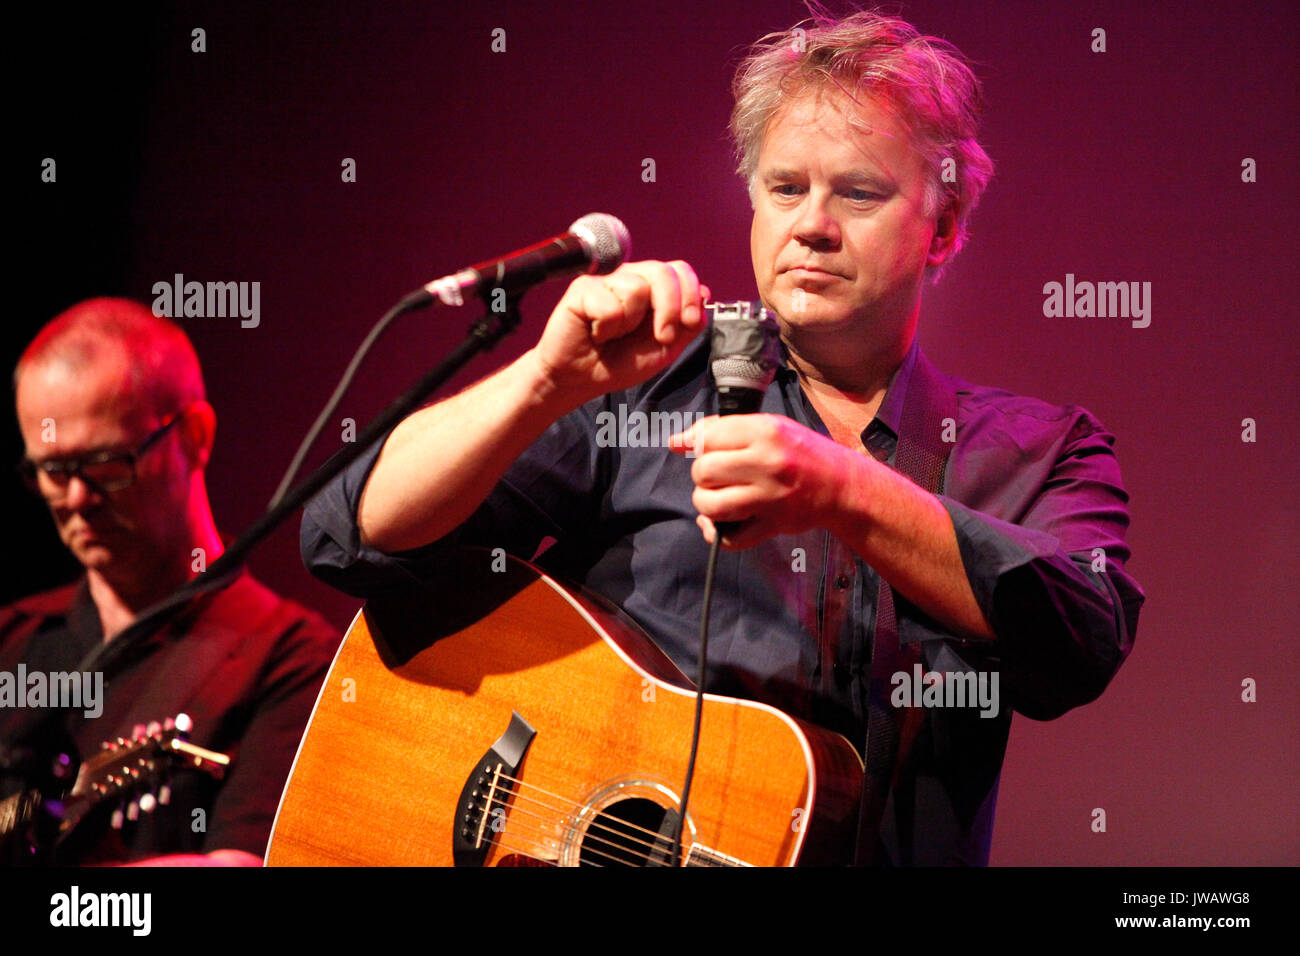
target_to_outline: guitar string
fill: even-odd
[[[555,839],[544,829],[533,825],[531,833],[541,833],[542,839],[529,838],[521,826],[511,826],[507,832],[513,837],[519,837],[543,853],[554,853],[559,857],[558,848],[547,844],[547,839]],[[617,864],[630,866],[634,864],[594,847],[586,848],[589,853],[605,857]],[[541,815],[525,810],[516,804],[512,809],[539,819],[547,819]],[[579,865],[603,865],[579,858]],[[488,810],[487,805],[475,803],[474,808],[480,811]],[[482,841],[491,845],[500,845],[498,841],[489,838]],[[518,817],[511,817],[512,822],[519,822]],[[541,804],[548,809],[554,813],[554,808]],[[511,793],[507,788],[499,788],[504,792]],[[542,802],[533,800],[531,802],[541,803]]]
[[[548,836],[545,830],[539,830],[535,826],[530,829],[515,825],[510,825],[501,835],[516,838],[546,854],[555,853],[555,859],[545,856],[539,857],[527,853],[519,847],[506,845],[501,839],[486,838],[483,842],[513,852],[519,853],[544,864],[555,866],[560,866],[558,848],[547,843]],[[586,857],[593,855],[607,858],[614,866],[637,867],[638,861],[626,859],[627,850],[620,845],[615,848],[625,850],[624,856],[617,856],[590,846],[585,840],[576,866],[605,866]],[[710,853],[701,853],[698,858],[688,858],[689,862],[685,865],[720,867],[729,865],[721,858],[716,858]],[[543,840],[528,837],[530,833],[542,833]],[[536,817],[540,815],[519,808],[521,812]],[[511,816],[511,823],[516,824],[520,822],[518,817]],[[741,860],[733,864],[745,865]],[[595,838],[601,842],[611,842]]]
[[[621,849],[625,848],[627,843],[635,843],[648,850],[657,848],[651,843],[643,840],[637,840],[633,834],[593,821],[586,831],[596,841]],[[517,791],[501,788],[503,792],[517,797],[511,809],[546,822],[549,818],[524,807],[522,803],[534,803],[549,811],[552,815],[562,812],[534,798],[520,795]],[[624,838],[623,843],[592,834],[600,829],[615,836]],[[627,829],[640,829],[625,821],[619,821],[625,823]],[[479,808],[486,810],[486,806]]]
[[[629,842],[638,844],[646,850],[647,854],[672,844],[655,832],[626,821],[618,821],[629,831],[637,831],[651,835],[654,839],[649,841],[636,838],[633,833],[602,824],[593,819],[587,830],[588,834],[599,829]],[[554,807],[532,797],[521,795],[520,791],[502,787],[499,792],[517,797],[515,807],[521,811],[542,819],[542,815],[525,810],[519,804],[523,802],[534,803],[553,813],[564,813],[562,809]],[[625,844],[600,837],[594,837],[604,843],[621,847]],[[580,804],[573,803],[572,807],[581,808]],[[501,779],[515,779],[501,775]],[[530,786],[525,783],[520,786]]]
[[[570,810],[580,810],[585,805],[570,800],[536,785],[503,773],[497,778],[517,784],[521,787],[527,787],[568,805],[564,808],[546,807],[555,812],[566,812]],[[626,825],[630,830],[637,831],[652,838],[651,843],[644,844],[656,848],[664,841],[659,832],[628,823]],[[518,792],[504,788],[508,793],[517,794]],[[534,798],[529,798],[538,804],[543,802]]]
[[[483,842],[491,846],[495,846],[505,852],[517,854],[549,865],[557,865],[550,860],[538,857],[517,846],[507,844],[502,840],[487,839]],[[534,841],[524,841],[527,843],[534,843]]]
[[[521,828],[510,828],[508,832],[495,830],[491,832],[514,837],[522,837],[523,841],[543,853],[547,853],[552,849],[543,842],[536,839],[529,839],[526,834],[520,832]],[[533,859],[545,859],[545,857],[532,856],[518,847],[506,846],[501,839],[494,839],[490,834],[484,834],[480,845],[485,844],[495,846],[524,855],[528,855]]]
[[[633,852],[623,843],[597,836],[593,836],[591,831],[597,827],[593,826],[588,828],[587,833],[588,839],[584,840],[583,845],[584,849],[624,865],[634,865],[613,854],[597,848],[588,846],[589,841],[603,843],[625,853]],[[544,827],[538,827],[534,825],[532,832],[540,833],[544,836],[542,841],[530,840],[531,844],[548,849],[552,849],[544,844],[546,839],[553,839]],[[512,811],[546,821],[548,818],[519,806],[519,800],[512,807]],[[628,842],[638,842],[644,847],[655,849],[644,841],[637,841],[632,840]],[[624,835],[611,828],[602,827],[617,835]],[[541,803],[530,798],[519,798],[525,801]],[[513,828],[509,831],[513,833],[519,832],[518,828]],[[479,806],[475,809],[486,810],[487,806]],[[512,812],[510,818],[513,821],[517,819]],[[554,808],[546,807],[548,809],[554,810]],[[651,855],[647,851],[646,856]]]
[[[496,846],[506,851],[518,853],[548,865],[559,866],[559,861],[543,857],[534,856],[515,846],[509,846],[501,839],[494,839],[489,837],[482,842],[492,846]],[[524,836],[523,842],[544,851],[551,850],[545,844]],[[594,866],[603,867],[603,864],[579,858],[578,866]],[[515,827],[503,833],[513,838],[523,836]],[[615,862],[624,865],[631,865],[611,856],[609,858]]]
[[[515,847],[508,846],[503,842],[499,840],[488,839],[483,842],[508,851],[515,852],[549,866],[561,866],[558,861],[531,855]],[[577,866],[594,866],[603,868],[604,864],[580,859]],[[537,841],[527,840],[525,842],[538,846]],[[511,836],[516,835],[512,830]]]
[[[600,823],[594,818],[586,831],[589,835],[596,831],[604,831],[618,839],[608,839],[597,835],[591,838],[619,849],[626,849],[628,843],[638,844],[648,856],[657,850],[663,850],[671,847],[671,842],[656,832],[619,819],[621,829]],[[521,812],[545,820],[542,815],[525,809],[520,803],[527,802],[538,805],[554,814],[566,812],[564,808],[555,807],[533,797],[522,795],[521,788],[527,787],[556,798],[579,810],[583,805],[565,800],[557,795],[507,774],[500,774],[497,779],[518,783],[521,789],[498,788],[499,792],[516,797],[514,808]],[[653,838],[649,841],[635,838],[634,830]],[[701,852],[701,857],[708,855]],[[486,810],[485,806],[478,809]]]
[[[545,828],[540,828],[534,824],[529,832],[542,834],[542,840],[524,838],[534,846],[548,852],[554,852],[559,855],[557,848],[547,844],[545,840],[554,839]],[[600,849],[594,846],[589,846],[586,840],[582,846],[585,852],[604,857],[617,864],[631,866],[635,864],[613,854]],[[595,836],[594,841],[608,844],[619,850],[623,850],[625,854],[629,852],[624,846]],[[524,827],[510,826],[508,830],[501,832],[507,832],[513,835],[524,836]],[[516,806],[511,809],[517,810],[523,814],[541,819],[547,819],[540,815]],[[518,817],[513,815],[509,818],[513,824],[519,822]],[[479,810],[487,807],[478,807]],[[581,862],[579,865],[588,865]],[[484,842],[493,842],[489,840]]]
[[[507,829],[502,830],[502,839],[485,838],[483,842],[510,852],[515,852],[547,865],[560,866],[558,847],[547,843],[548,838],[553,840],[544,829],[515,825],[521,822],[518,816],[512,815]],[[624,850],[624,856],[617,856],[590,846],[585,840],[576,866],[605,866],[587,857],[591,855],[603,857],[616,866],[637,867],[637,861],[626,859],[627,849],[617,844],[616,849]],[[688,858],[688,865],[718,867],[727,865],[723,860],[703,852],[697,859]],[[521,847],[505,844],[504,839],[505,835],[536,848],[547,856],[537,856],[526,852]],[[516,806],[512,808],[526,815],[543,819],[540,815]],[[529,833],[541,833],[543,839],[530,838]],[[612,842],[596,837],[599,842]],[[487,809],[484,805],[477,809]],[[549,857],[553,852],[555,859]]]
[[[636,863],[598,851],[592,851],[607,858],[615,865],[630,867],[636,867]],[[500,840],[486,839],[485,843],[525,855],[529,855],[518,848],[508,846]],[[580,856],[576,866],[592,866],[604,868],[605,864],[595,862]],[[529,858],[545,864],[557,867],[561,865],[557,860],[529,856]],[[503,832],[513,837],[521,836],[515,828]],[[547,849],[536,841],[525,838],[523,842]]]
[[[496,779],[516,784],[520,789],[505,787],[498,788],[500,792],[518,798],[516,802],[527,800],[555,813],[562,813],[583,808],[583,804],[568,799],[535,784],[529,783],[506,773],[499,773]],[[651,841],[635,840],[630,833],[597,823],[594,819],[587,832],[600,829],[615,835],[638,843],[649,852],[672,846],[672,841],[662,837],[658,832],[622,820],[618,822],[628,831],[638,831],[651,837]],[[714,858],[728,856],[693,843],[692,850],[698,852],[699,861],[696,865],[724,865]],[[556,807],[534,797],[521,796],[521,789],[525,787],[554,799],[568,807]],[[748,866],[743,860],[728,857],[735,860],[731,865]],[[617,844],[598,837],[603,842],[622,847],[621,843]]]
[[[605,844],[626,855],[632,851],[628,844],[640,844],[648,858],[654,850],[665,850],[665,839],[659,839],[652,843],[642,840],[636,840],[630,833],[611,827],[597,824],[593,821],[586,831],[582,845],[584,850],[601,855],[621,865],[637,865],[620,857],[591,846],[592,841]],[[685,866],[748,867],[753,865],[739,859],[693,842]],[[511,823],[519,822],[519,815],[527,815],[548,824],[551,819],[524,807],[520,804],[528,801],[555,813],[559,810],[533,798],[519,796],[516,791],[500,788],[502,792],[519,798],[511,806]],[[544,825],[540,827],[533,825],[532,831],[543,834],[543,841],[529,840],[535,846],[542,846],[548,850],[554,849],[546,845],[544,841],[556,839]],[[602,829],[624,840],[620,842],[593,835],[596,829]],[[644,832],[651,832],[622,820],[618,822],[628,829],[640,829]],[[483,811],[488,808],[484,805],[475,808]],[[519,828],[515,827],[511,832],[518,832]]]
[[[648,864],[591,848],[585,840],[576,866],[606,866],[586,858],[587,853],[605,857],[615,865],[627,867],[645,868]],[[697,857],[691,857],[683,866],[710,867],[723,867],[750,866],[741,861],[722,855],[715,856],[708,853],[702,853]],[[524,853],[518,847],[509,847],[499,840],[485,839],[485,843],[523,854],[540,863],[557,867],[562,865],[558,858],[540,857]],[[551,847],[525,837],[524,842],[545,851],[553,851]],[[519,827],[512,827],[502,832],[512,837],[523,836]]]

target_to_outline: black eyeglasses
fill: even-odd
[[[136,462],[185,416],[186,409],[171,415],[156,429],[144,438],[134,450],[100,452],[81,458],[55,458],[37,462],[25,457],[18,465],[19,473],[32,491],[54,500],[64,497],[70,480],[76,476],[100,492],[114,492],[130,486],[136,479]],[[42,478],[59,491],[53,495],[47,494],[42,485]]]

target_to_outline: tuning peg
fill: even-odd
[[[175,720],[171,717],[167,717],[163,723],[164,730],[168,731],[172,730],[175,726]]]
[[[162,724],[156,721],[152,721],[147,725],[146,732],[148,736],[153,737],[159,735],[162,731]]]
[[[188,714],[181,713],[176,715],[175,722],[175,726],[181,733],[188,734],[192,729],[192,721]]]
[[[111,827],[116,830],[121,830],[124,825],[124,816],[122,808],[120,806],[114,810],[111,819]]]
[[[146,813],[152,812],[157,805],[157,800],[152,793],[145,793],[140,797],[139,804],[140,810]]]
[[[159,787],[158,796],[158,802],[162,805],[166,805],[170,803],[171,795],[170,784],[164,783]]]
[[[127,807],[126,817],[133,822],[137,820],[139,816],[139,804],[134,800],[132,800]]]

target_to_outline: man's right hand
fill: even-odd
[[[573,282],[553,312],[537,345],[508,366],[457,395],[412,414],[392,431],[369,477],[358,505],[357,518],[362,542],[385,552],[406,551],[443,537],[470,516],[517,457],[557,419],[599,395],[635,386],[667,367],[703,327],[703,299],[709,296],[685,261],[628,263],[606,277],[583,276]]]
[[[686,261],[644,261],[626,264],[607,276],[582,276],[572,282],[550,317],[533,354],[541,375],[565,404],[575,407],[604,393],[633,387],[666,368],[703,327],[703,302],[709,294]]]

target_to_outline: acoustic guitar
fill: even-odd
[[[282,797],[267,851],[267,865],[668,866],[689,754],[695,699],[690,682],[625,614],[589,594],[564,587],[529,564],[482,552],[466,552],[461,568],[427,589],[368,602],[352,623],[326,679]],[[863,769],[857,753],[845,738],[797,720],[763,703],[706,694],[697,763],[682,840],[682,866],[825,865],[843,862],[851,850]]]

